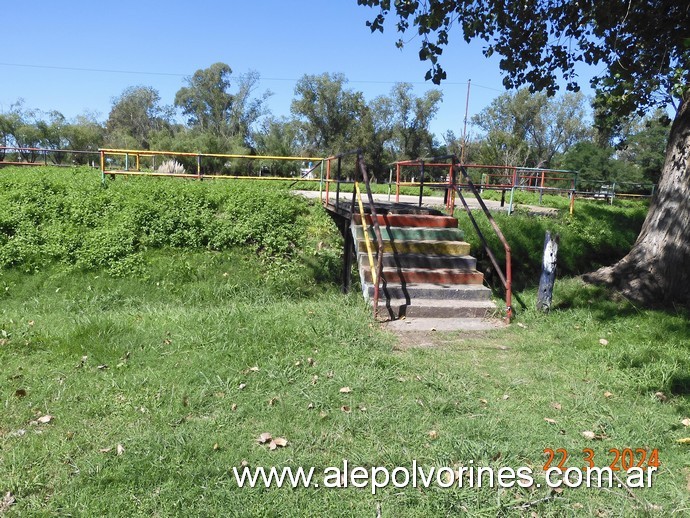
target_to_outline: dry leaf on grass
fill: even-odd
[[[685,437],[687,438],[682,438],[677,440],[676,442],[680,444],[690,444],[690,437]]]
[[[608,391],[607,391],[603,394],[605,398],[610,399],[612,396],[613,398],[613,393],[612,393]]]
[[[599,341],[599,343],[600,345],[605,346],[609,344],[608,340],[604,339],[606,338],[601,338]]]
[[[556,402],[552,402],[551,405],[552,408],[559,411],[562,409],[562,405],[560,403]]]
[[[124,454],[125,450],[123,446],[121,444],[117,444],[116,449],[116,454],[119,456],[123,454]]]
[[[348,386],[346,386],[339,389],[340,394],[341,393],[351,393],[352,391],[352,389]]]
[[[606,436],[601,434],[597,434],[592,431],[583,431],[582,433],[583,437],[584,437],[589,440],[601,440],[605,438],[606,438]]]
[[[438,432],[435,430],[430,430],[428,433],[429,436],[431,440],[436,440],[438,437]]]
[[[341,407],[341,411],[345,413],[350,413],[351,410],[349,406],[345,405]]]
[[[0,501],[0,515],[8,511],[10,507],[14,504],[16,500],[14,496],[11,492],[7,492]]]
[[[551,418],[544,418],[544,422],[545,421],[550,424],[556,424],[556,420],[555,420]]]
[[[46,424],[51,422],[54,418],[53,416],[49,415],[45,415],[40,417],[36,420],[36,423],[41,424]]]
[[[260,444],[264,444],[269,441],[272,440],[272,436],[269,432],[264,432],[258,437],[257,442]]]
[[[236,411],[237,409],[237,404],[235,403],[234,402],[231,406],[231,411]]]
[[[660,401],[660,402],[664,402],[667,401],[668,398],[667,397],[663,392],[659,391],[660,392],[656,392],[655,395],[656,399]]]
[[[690,418],[686,418],[681,421],[681,422],[683,425],[687,427],[690,426]]]
[[[240,383],[242,384],[239,384],[238,388],[239,390],[243,390],[247,385],[244,383]]]

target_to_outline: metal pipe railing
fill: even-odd
[[[502,270],[486,239],[480,229],[464,197],[460,188],[456,185],[454,187],[483,245],[485,250],[505,289],[506,313],[506,319],[509,323],[512,317],[512,274],[511,249],[498,225],[486,206],[481,196],[472,182],[464,166],[460,165],[459,169],[465,180],[469,188],[474,195],[500,241],[504,247],[506,258],[506,269],[505,274]],[[456,160],[453,156],[453,166],[455,167]]]
[[[366,187],[368,202],[377,243],[377,257],[375,275],[372,269],[372,280],[374,284],[374,297],[373,306],[374,316],[376,319],[378,312],[378,304],[380,296],[380,286],[383,258],[383,240],[378,220],[378,216],[371,188],[369,176],[367,171],[361,151],[357,153],[357,168],[361,173]],[[366,228],[367,224],[366,218],[364,216],[362,222],[363,228]]]

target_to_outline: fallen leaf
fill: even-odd
[[[545,421],[550,424],[556,424],[556,420],[555,420],[551,418],[544,418],[544,422]]]
[[[326,419],[324,418],[328,417],[328,412],[327,412],[324,410],[322,410],[319,414],[321,418],[322,419]]]
[[[551,405],[552,408],[559,411],[562,409],[562,405],[560,403],[556,402],[552,402]]]
[[[502,397],[503,400],[507,400],[511,397],[507,394],[504,394]]]
[[[247,374],[250,372],[257,372],[260,370],[258,366],[254,366],[252,367],[251,367],[242,371],[242,374]]]
[[[358,408],[360,411],[365,412],[367,411],[367,407],[363,405],[359,405]]]
[[[45,415],[43,416],[42,416],[37,419],[37,423],[42,424],[46,424],[52,421],[54,417],[50,415]]]
[[[314,405],[313,403],[309,403],[307,407],[307,409],[312,410],[310,409],[314,409]]]
[[[435,430],[430,430],[428,433],[429,436],[431,440],[436,440],[438,437],[438,432]]]
[[[118,443],[116,449],[116,454],[119,456],[123,454],[124,454],[125,450],[123,446],[122,445]]]
[[[612,396],[613,398],[613,393],[612,393],[608,391],[607,391],[603,394],[605,398],[610,399]]]
[[[108,365],[106,364],[102,364],[96,367],[98,368],[96,369],[100,370],[104,370],[108,369]]]
[[[27,396],[27,391],[24,389],[17,389],[15,392],[15,397],[22,398]]]
[[[279,398],[277,397],[273,397],[268,401],[268,405],[270,406],[274,406],[279,400]]]
[[[288,440],[282,437],[279,437],[273,440],[273,442],[279,447],[286,447],[288,444]]]
[[[240,383],[242,384],[239,384],[238,388],[239,390],[243,390],[247,385],[244,383]]]
[[[687,438],[682,438],[677,440],[678,443],[681,444],[690,444],[690,437],[685,437]]]
[[[310,367],[315,365],[315,360],[313,358],[309,357],[308,356],[307,361]]]
[[[681,422],[683,425],[687,427],[690,426],[690,418],[686,418],[681,421]]]
[[[245,467],[249,466],[249,465],[248,461],[243,459],[240,464],[241,467]]]
[[[234,402],[231,406],[231,411],[236,411],[237,409],[237,404],[235,403]]]
[[[0,515],[8,511],[10,507],[14,504],[16,500],[14,496],[11,492],[7,492],[0,501]]]
[[[590,431],[583,431],[582,434],[585,438],[589,440],[593,440],[596,438],[596,434],[594,432]]]
[[[524,324],[520,322],[519,323],[518,321],[517,326],[524,329],[528,327]]]
[[[108,448],[103,448],[99,449],[99,452],[102,453],[109,453],[114,448],[110,447],[106,447]]]
[[[295,362],[294,365],[297,367],[301,366],[301,360],[300,362],[299,360]]]
[[[220,448],[220,447],[218,443],[214,443],[213,448],[214,451],[218,451]]]
[[[272,436],[269,432],[264,432],[258,437],[257,442],[260,444],[264,444],[272,440]]]
[[[345,405],[341,407],[341,411],[346,412],[344,413],[349,413],[351,410],[349,406]]]
[[[315,386],[318,381],[318,377],[317,375],[313,375],[311,380],[311,384]]]
[[[480,403],[484,405],[488,404],[488,401],[487,400],[482,398],[482,399],[479,400]]]
[[[341,393],[351,393],[352,391],[352,389],[348,386],[346,386],[339,389],[340,394]]]
[[[609,344],[608,340],[601,338],[599,341],[600,345],[605,346]]]
[[[655,397],[661,402],[665,402],[668,398],[667,397],[663,392],[660,391],[655,393]]]
[[[330,371],[326,374],[327,378],[332,379],[334,375],[334,373],[332,370]]]

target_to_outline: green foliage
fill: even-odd
[[[139,178],[108,180],[106,189],[101,184],[99,175],[91,170],[81,169],[63,170],[6,168],[0,177],[0,267],[17,267],[29,271],[37,270],[52,262],[58,262],[82,269],[108,269],[112,272],[124,272],[135,265],[142,252],[151,249],[206,249],[218,251],[246,245],[261,257],[268,269],[275,272],[286,272],[305,256],[310,258],[321,278],[326,278],[335,258],[337,236],[325,214],[311,210],[307,201],[291,195],[282,187],[265,183],[177,181],[173,179]],[[309,248],[314,238],[320,241],[318,249]]]
[[[647,204],[643,202],[632,202],[618,201],[613,206],[592,201],[576,200],[574,216],[568,216],[568,198],[548,197],[549,201],[555,200],[560,209],[559,216],[539,216],[526,214],[520,209],[512,215],[496,214],[495,219],[511,248],[515,289],[520,289],[537,284],[541,271],[544,235],[547,230],[561,236],[558,256],[558,276],[578,275],[612,264],[627,253],[636,239],[647,213]],[[489,281],[497,287],[499,282],[480,241],[465,212],[456,211],[460,227],[465,230],[465,238],[471,245],[472,252],[478,259],[481,269],[487,273]],[[473,213],[483,234],[487,239],[502,268],[505,264],[505,254],[503,248],[486,218],[478,210]],[[535,203],[534,196],[526,193],[516,193],[516,201]]]

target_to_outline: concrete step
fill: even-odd
[[[453,300],[489,300],[491,296],[491,290],[480,284],[450,285],[443,285],[427,283],[395,283],[389,282],[380,284],[380,298],[389,300],[400,299],[410,302],[420,299]],[[374,286],[370,283],[365,283],[364,288],[365,298],[372,299],[374,294]]]
[[[431,240],[462,241],[464,238],[464,232],[458,228],[452,228],[436,227],[432,228],[422,227],[392,227],[380,226],[382,238],[385,240],[402,241],[411,240]],[[362,225],[355,225],[355,235],[356,239],[364,239],[364,231]],[[367,230],[370,239],[375,240],[375,230],[373,225],[369,225]]]
[[[476,270],[444,269],[408,268],[383,268],[381,276],[384,281],[391,283],[424,283],[444,285],[463,284],[482,284],[484,279],[484,275]],[[365,282],[372,282],[372,274],[369,264],[360,267]]]
[[[457,228],[458,224],[457,219],[449,216],[429,215],[395,214],[378,214],[377,218],[380,226],[399,227],[430,227],[453,228]],[[353,221],[358,225],[362,225],[361,216],[358,214],[353,214]],[[366,219],[369,224],[373,224],[371,215],[366,215]]]
[[[383,253],[410,254],[452,255],[461,256],[469,255],[470,251],[470,244],[462,241],[446,241],[428,240],[406,241],[390,241],[388,240],[383,242]],[[364,239],[359,239],[356,243],[358,253],[367,253],[366,243]],[[370,235],[370,242],[373,251],[378,250],[376,241],[372,240]]]
[[[390,318],[395,319],[403,317],[410,318],[484,318],[492,316],[498,311],[496,305],[490,300],[471,301],[465,300],[415,300],[410,303],[400,299],[380,300],[379,305],[379,315],[387,313]]]
[[[384,253],[382,260],[383,267],[406,268],[425,268],[430,269],[435,268],[472,270],[476,270],[476,259],[469,255],[460,256],[440,255],[431,255],[414,253],[408,254],[402,254]],[[368,255],[365,250],[358,253],[358,263],[361,267],[368,266]]]

